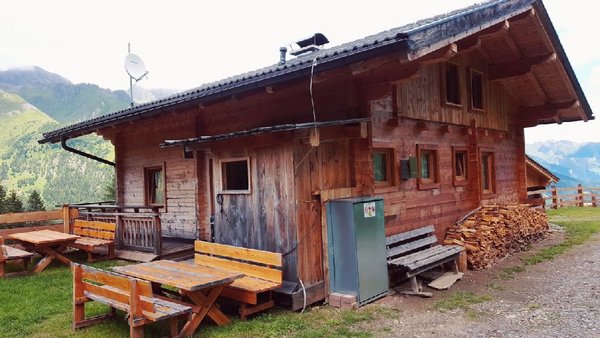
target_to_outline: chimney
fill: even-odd
[[[286,63],[286,58],[287,48],[285,47],[280,47],[280,59],[279,64],[281,64],[282,65]]]

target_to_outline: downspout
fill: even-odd
[[[66,143],[68,139],[69,138],[61,137],[61,145],[64,150],[68,151],[87,158],[115,167],[115,163],[107,160],[88,153],[82,151],[71,147],[66,144]]]

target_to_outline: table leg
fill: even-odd
[[[190,298],[195,304],[200,306],[200,311],[197,313],[193,313],[190,320],[185,325],[182,330],[182,336],[191,336],[200,324],[202,320],[207,314],[211,313],[210,317],[216,321],[224,317],[229,321],[229,320],[217,307],[213,306],[216,300],[225,286],[226,285],[220,285],[213,288],[212,287],[206,296],[202,291],[192,292],[184,291],[184,294]],[[222,325],[218,321],[217,324]]]
[[[38,252],[39,253],[45,255],[35,266],[33,270],[34,273],[37,273],[42,271],[51,263],[54,258],[54,256],[45,254],[46,253]]]
[[[38,253],[44,257],[35,265],[33,272],[37,273],[43,271],[55,258],[67,265],[70,265],[71,260],[61,254],[61,253],[65,251],[67,247],[66,245],[61,245],[54,249],[50,248],[52,247],[29,246],[30,249]]]

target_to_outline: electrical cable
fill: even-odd
[[[313,88],[314,70],[318,62],[317,61],[318,56],[315,56],[315,57],[312,62],[310,75],[309,88],[309,92],[310,96],[311,104],[313,119],[315,135],[316,135],[317,131],[317,127],[316,125],[317,121],[316,116],[316,110],[314,101]],[[299,167],[308,157],[312,151],[314,147],[311,147],[311,148],[308,152],[296,166],[294,172],[296,172]]]
[[[317,56],[316,55],[312,62],[311,68],[310,81],[309,86],[309,90],[311,101],[312,110],[313,116],[313,121],[315,124],[315,132],[317,131],[316,122],[317,122],[316,117],[316,112],[313,93],[313,86],[314,70],[317,64]]]
[[[299,277],[299,281],[302,288],[303,294],[303,307],[300,313],[301,315],[304,312],[307,304],[307,299],[306,290],[303,282]]]

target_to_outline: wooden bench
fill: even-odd
[[[4,240],[2,236],[0,236],[0,277],[21,275],[29,273],[28,269],[28,265],[30,261],[33,254],[29,252],[12,247],[4,244]],[[6,262],[15,260],[22,260],[24,269],[21,271],[9,273],[6,273]]]
[[[201,241],[195,241],[195,260],[196,264],[209,266],[243,273],[245,276],[236,280],[224,289],[220,295],[241,302],[239,311],[241,319],[245,320],[247,316],[273,307],[272,290],[281,286],[283,278],[282,265],[282,255],[278,253]]]
[[[108,318],[115,317],[118,309],[126,312],[130,328],[130,337],[143,337],[144,325],[166,319],[170,319],[170,333],[172,337],[179,336],[178,325],[178,320],[189,318],[192,308],[183,304],[176,303],[165,297],[154,295],[150,282],[109,272],[78,264],[72,264],[73,282],[73,300],[74,304],[73,311],[73,330],[98,323]],[[110,306],[110,312],[85,319],[85,302],[96,301]]]
[[[81,236],[78,240],[68,246],[86,251],[88,256],[87,261],[92,262],[100,260],[101,259],[94,259],[93,254],[94,250],[99,247],[107,247],[107,256],[103,259],[112,259],[115,255],[114,251],[115,243],[116,224],[96,221],[75,220],[73,228],[73,234]]]
[[[461,246],[455,245],[444,246],[439,244],[435,235],[433,225],[429,225],[424,227],[387,237],[386,238],[387,257],[388,265],[397,271],[399,270],[404,276],[404,278],[411,278],[412,293],[420,294],[420,289],[416,277],[418,274],[439,266],[447,262],[453,261],[453,268],[455,273],[458,273],[457,259],[463,249]]]

